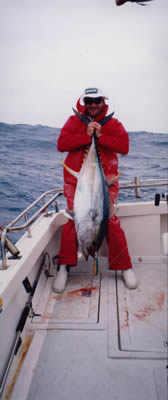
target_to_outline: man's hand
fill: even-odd
[[[102,134],[101,129],[102,131],[102,126],[97,122],[90,122],[87,127],[87,134],[91,137],[93,135],[94,131],[97,137],[97,138],[101,138],[100,137]]]

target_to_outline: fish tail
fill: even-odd
[[[96,275],[98,275],[98,256],[97,254],[94,258],[93,265],[93,273],[94,277]]]

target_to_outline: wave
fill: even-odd
[[[16,124],[9,124],[0,122],[0,162],[3,167],[0,172],[0,226],[4,221],[14,219],[28,204],[36,199],[41,193],[54,188],[63,186],[63,169],[60,161],[67,155],[58,152],[56,149],[60,128],[56,128],[40,125]],[[123,170],[120,180],[132,180],[135,176],[139,176],[143,179],[168,178],[167,158],[168,148],[168,134],[156,133],[141,131],[129,132],[130,144],[130,150],[127,156],[119,155],[119,169]],[[133,190],[121,191],[119,195],[119,201],[140,201],[135,199]],[[143,200],[150,200],[154,198],[154,189],[150,190],[142,190]],[[61,199],[61,203],[65,203],[65,199]]]

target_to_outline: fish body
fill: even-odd
[[[82,252],[86,259],[88,259],[89,254],[94,257],[97,250],[99,249],[105,234],[109,213],[109,196],[108,187],[100,161],[96,145],[96,138],[93,137],[91,146],[84,161],[78,177],[77,185],[74,200],[74,221],[79,245]]]
[[[72,170],[63,163],[64,167],[74,176],[77,178],[77,184],[74,199],[74,205],[73,214],[78,243],[81,251],[87,261],[89,254],[93,257],[100,247],[105,235],[109,214],[109,197],[108,184],[105,178],[98,152],[96,142],[96,137],[93,136],[91,145],[82,165],[80,172],[78,173]]]
[[[107,181],[102,167],[97,146],[97,139],[95,133],[92,137],[92,142],[86,155],[79,173],[74,171],[63,163],[64,167],[77,179],[77,184],[74,199],[73,219],[74,220],[78,243],[81,251],[87,261],[89,255],[95,258],[95,253],[99,250],[105,235],[110,211],[110,200],[108,187],[112,185],[120,176],[121,172],[115,177]],[[74,109],[73,110],[75,113],[83,123],[87,126],[90,121],[84,116],[79,113]],[[98,121],[102,126],[111,119],[114,113],[112,113]],[[72,218],[72,213],[70,213],[70,218]]]

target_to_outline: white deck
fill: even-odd
[[[33,303],[33,310],[40,316],[34,316],[31,320],[27,334],[33,331],[34,335],[29,351],[25,360],[12,396],[11,400],[52,400],[83,399],[118,400],[126,399],[133,400],[167,400],[166,368],[167,350],[166,344],[167,340],[167,300],[166,263],[154,265],[155,280],[152,280],[150,264],[138,264],[134,265],[139,282],[139,289],[131,291],[126,289],[120,276],[106,270],[106,259],[101,258],[99,264],[99,275],[92,277],[92,261],[86,268],[86,263],[81,262],[81,270],[78,266],[72,270],[64,294],[58,295],[53,292],[51,288],[53,277],[46,279],[42,275]]]
[[[125,204],[120,206],[118,213],[125,231],[133,264],[139,283],[137,290],[126,290],[120,273],[108,272],[107,257],[107,247],[103,245],[100,252],[99,263],[99,274],[93,277],[92,259],[87,263],[82,260],[71,270],[66,289],[62,296],[52,292],[53,270],[50,277],[46,277],[43,269],[33,299],[33,315],[29,314],[22,336],[23,343],[13,361],[2,399],[21,400],[64,400],[71,399],[90,400],[94,399],[103,400],[167,400],[167,307],[167,270],[168,256],[163,252],[162,234],[168,232],[167,209],[166,201],[156,208],[151,202],[139,204]],[[28,238],[27,233],[17,242],[22,256],[19,260],[8,259],[8,269],[1,271],[0,296],[2,303],[0,339],[1,346],[0,371],[3,372],[15,335],[17,324],[28,297],[22,285],[23,280],[27,275],[32,285],[40,267],[44,254],[48,254],[53,268],[52,259],[59,251],[62,225],[67,220],[61,212],[52,214],[47,219],[42,215],[32,227],[32,237]]]

